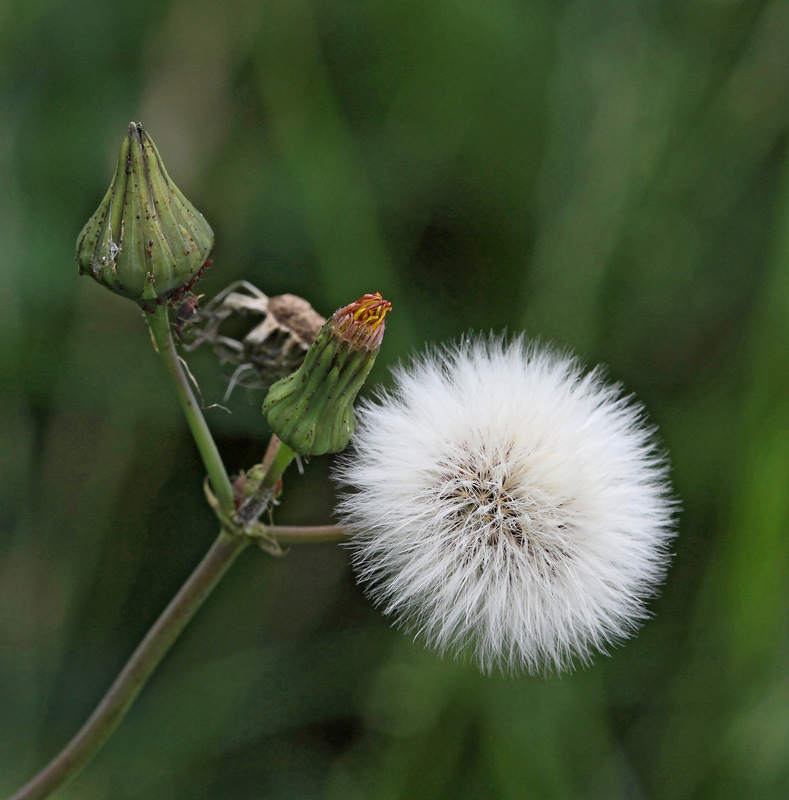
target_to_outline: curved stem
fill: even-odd
[[[233,488],[214,440],[206,423],[175,349],[166,304],[158,307],[154,313],[146,316],[156,348],[170,375],[184,413],[206,469],[221,511],[227,516],[231,516],[235,509]]]
[[[161,660],[198,609],[236,558],[249,543],[249,539],[231,536],[223,532],[141,642],[107,693],[87,721],[66,747],[33,779],[13,796],[10,800],[43,800],[72,777],[93,758],[115,729]]]
[[[10,800],[43,800],[79,772],[98,752],[121,721],[161,660],[236,558],[253,540],[248,536],[233,536],[223,530],[211,548],[144,638],[93,713],[65,748],[37,775],[13,796]],[[221,516],[231,517],[235,511],[234,492],[222,460],[175,350],[166,306],[160,306],[148,319],[153,341],[170,375],[216,496]],[[264,460],[266,471],[258,489],[267,504],[283,472],[295,457],[295,453],[275,437]],[[282,542],[338,541],[346,537],[343,530],[335,526],[319,526],[314,528],[280,527],[271,528]]]
[[[266,531],[270,534],[281,544],[296,544],[341,542],[349,539],[351,535],[343,526],[330,525],[320,526],[273,526],[266,526]]]

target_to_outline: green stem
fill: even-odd
[[[162,305],[153,313],[146,316],[156,348],[169,373],[194,439],[200,453],[222,513],[231,517],[235,509],[233,488],[214,440],[206,423],[175,349],[166,305]]]
[[[253,540],[248,536],[233,536],[223,530],[209,551],[146,635],[93,713],[65,748],[36,776],[13,796],[10,800],[43,800],[77,774],[98,752],[124,717],[149,678],[182,631],[237,557]],[[173,381],[180,402],[209,476],[222,516],[229,519],[235,511],[234,493],[223,462],[178,358],[171,333],[167,308],[163,305],[147,318],[156,347]],[[275,439],[266,458],[266,472],[260,486],[260,497],[270,499],[282,474],[296,455],[289,447]],[[333,525],[322,528],[278,528],[283,542],[332,541],[343,537]]]
[[[281,544],[296,544],[340,542],[348,540],[350,536],[346,529],[341,526],[330,525],[320,526],[266,526],[266,531],[270,534]]]
[[[295,452],[280,440],[277,440],[276,451],[268,467],[264,478],[260,485],[260,492],[264,493],[268,490],[274,488],[285,470],[296,456]]]
[[[79,772],[101,748],[123,718],[143,686],[184,628],[236,558],[250,542],[248,538],[233,537],[223,532],[141,642],[105,696],[80,730],[66,747],[33,779],[13,796],[10,800],[42,800]]]
[[[295,452],[274,435],[265,456],[266,472],[254,494],[247,498],[238,510],[235,516],[236,520],[246,527],[253,523],[257,523],[261,514],[268,508],[274,496],[277,483],[287,467],[296,456]]]

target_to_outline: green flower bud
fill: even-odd
[[[168,299],[177,290],[195,281],[205,263],[214,241],[213,231],[202,215],[191,204],[169,178],[157,149],[141,124],[132,122],[122,145],[114,177],[105,197],[78,237],[76,255],[80,274],[87,274],[114,292],[139,302]]]
[[[377,293],[364,295],[361,299],[335,312],[322,328],[298,370],[274,384],[268,392],[263,409],[273,432],[298,455],[311,455],[338,452],[345,448],[355,428],[353,403],[373,364],[381,345],[385,327],[384,320],[392,305]]]

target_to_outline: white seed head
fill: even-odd
[[[668,486],[666,461],[656,449],[641,406],[603,379],[598,369],[586,374],[576,359],[519,339],[511,343],[492,338],[463,340],[459,345],[430,353],[395,372],[395,389],[361,405],[352,450],[340,459],[335,476],[348,490],[339,503],[339,514],[355,534],[350,544],[357,573],[372,599],[406,628],[439,650],[473,658],[483,671],[563,670],[633,633],[647,614],[644,604],[664,577],[673,530],[674,503]]]

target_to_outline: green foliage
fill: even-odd
[[[0,325],[0,796],[18,787],[72,735],[216,533],[202,494],[202,467],[137,311],[76,273],[73,240],[106,191],[120,138],[132,119],[149,128],[175,181],[217,232],[213,266],[199,286],[208,296],[242,276],[271,294],[301,293],[324,315],[366,292],[379,291],[394,304],[384,345],[365,391],[413,348],[475,330],[527,330],[602,363],[646,404],[670,455],[683,512],[670,579],[641,635],[587,669],[558,678],[483,678],[468,666],[442,661],[387,626],[354,585],[341,547],[296,548],[280,561],[248,553],[202,610],[106,750],[61,796],[65,798],[481,798],[783,798],[789,791],[789,136],[789,5],[755,0],[568,0],[420,0],[110,3],[15,0],[0,11],[1,314]],[[231,470],[259,462],[266,441],[259,396],[234,393],[231,414],[206,412]],[[303,476],[288,474],[278,523],[321,524],[332,518],[326,458],[317,458]],[[198,352],[190,362],[208,404],[225,391],[209,355]]]

